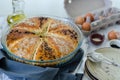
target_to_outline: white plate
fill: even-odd
[[[75,18],[77,16],[84,14],[88,12],[90,12],[94,10],[100,9],[106,7],[108,7],[112,5],[112,2],[109,0],[71,0],[73,2],[69,3],[70,0],[66,0],[64,2],[65,5],[64,6],[66,11],[69,16]]]
[[[86,62],[86,66],[88,70],[93,76],[99,80],[120,80],[120,75],[119,77],[120,73],[120,67],[112,66],[114,65],[109,65],[105,63],[95,63],[88,60]],[[105,56],[106,57],[118,63],[120,63],[120,49],[118,49],[106,47],[107,48],[101,48],[96,50],[96,52],[98,52]]]

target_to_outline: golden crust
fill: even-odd
[[[21,22],[15,25],[14,28],[21,29],[25,29],[23,30],[34,32],[34,31],[38,31],[40,28],[40,21],[38,17],[33,17],[35,18],[32,18],[24,20]]]
[[[38,42],[39,44],[39,37],[32,35],[27,35],[23,37],[23,38],[15,40],[11,43],[9,43],[8,47],[10,48],[8,49],[16,55],[22,58],[26,58],[27,59],[32,60],[34,52],[37,46],[36,45]]]
[[[30,60],[51,60],[64,57],[64,56],[69,54],[70,53],[77,47],[78,43],[78,36],[77,34],[70,26],[63,23],[54,19],[50,18],[39,17],[35,17],[23,21],[17,24],[13,27],[11,31],[7,36],[7,45],[10,51],[17,56]],[[31,25],[32,24],[34,25]]]
[[[35,34],[30,32],[23,30],[25,29],[12,29],[8,35],[7,36],[7,44],[9,47],[9,44],[13,43],[13,42],[25,37],[26,36],[33,35]]]
[[[37,51],[35,56],[33,57],[35,57],[34,60],[51,60],[56,59],[54,53],[56,53],[55,49],[49,44],[45,41],[43,41],[41,45],[39,47]]]

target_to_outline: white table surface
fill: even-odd
[[[68,13],[67,15],[65,8],[64,10],[64,0],[25,0],[25,14],[27,14],[29,16],[39,16],[41,14],[51,15],[53,16],[68,17]],[[4,15],[5,16],[6,16],[12,13],[12,7],[11,0],[0,0],[0,32],[1,34],[1,29],[3,29],[1,26],[1,24],[5,23],[3,22],[5,19]],[[119,8],[120,8],[120,0],[111,0],[112,2],[112,6]],[[4,74],[2,75],[0,75],[0,79],[4,78],[5,77],[6,77],[6,79],[6,80],[10,80],[5,76]],[[83,80],[90,80],[85,76],[84,75]],[[5,80],[5,79],[2,79],[4,80]]]

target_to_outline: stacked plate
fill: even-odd
[[[93,80],[120,80],[120,75],[119,77],[120,73],[120,67],[118,67],[104,63],[96,63],[92,62],[89,60],[87,60],[85,66],[85,70],[88,76]],[[99,48],[101,49],[97,49],[96,52],[98,52],[105,56],[106,57],[114,61],[115,62],[120,64],[120,49],[110,48]]]

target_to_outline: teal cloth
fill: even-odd
[[[78,53],[74,58],[64,65],[62,66],[52,68],[54,67],[40,67],[31,65],[18,62],[12,60],[7,57],[8,56],[4,54],[6,54],[4,51],[0,50],[0,72],[6,74],[10,79],[15,80],[81,80],[81,78],[83,74],[79,74],[79,76],[74,75],[70,73],[70,72],[74,71],[79,62],[82,58],[83,54],[83,51],[80,49]]]

